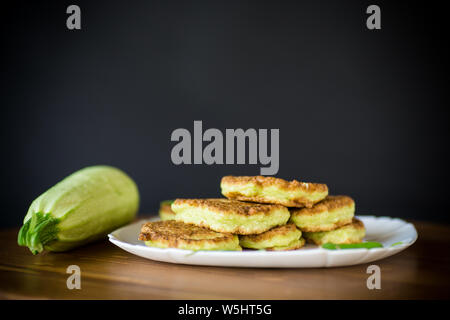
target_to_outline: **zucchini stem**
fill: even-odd
[[[44,214],[39,212],[33,214],[31,218],[27,220],[21,228],[18,235],[18,244],[21,246],[27,246],[34,255],[43,251],[45,245],[49,242],[57,239],[57,234],[58,230],[56,226],[59,220],[53,217],[48,213]]]

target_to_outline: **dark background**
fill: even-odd
[[[179,197],[214,197],[220,195],[219,182],[223,174],[258,175],[260,165],[173,165],[170,158],[172,130],[181,127],[193,131],[193,120],[202,120],[204,128],[280,128],[280,177],[328,184],[332,194],[350,194],[357,201],[357,213],[449,222],[449,211],[446,207],[448,178],[448,56],[445,10],[436,1],[415,5],[408,1],[385,2],[351,1],[266,2],[260,1],[91,1],[31,2],[16,1],[1,5],[1,80],[2,206],[0,227],[20,225],[32,200],[67,175],[87,165],[108,164],[122,168],[136,180],[141,192],[141,213],[156,212],[159,201]],[[82,30],[72,32],[66,28],[66,7],[71,4],[80,5],[82,13]],[[366,9],[371,3],[381,6],[382,30],[369,31],[366,27]]]

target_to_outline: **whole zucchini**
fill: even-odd
[[[137,212],[139,204],[139,195],[137,187],[133,180],[119,169],[108,166],[92,166],[80,170],[67,177],[48,190],[33,201],[24,219],[24,223],[18,234],[18,244],[29,248],[34,255],[45,250],[50,251],[65,251],[103,237],[109,232],[133,220]]]

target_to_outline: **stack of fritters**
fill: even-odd
[[[145,223],[138,238],[150,246],[166,248],[171,247],[194,250],[241,250],[241,247],[253,249],[278,250],[294,250],[302,247],[307,240],[318,245],[325,243],[356,243],[361,241],[365,234],[363,223],[354,217],[355,205],[353,200],[346,196],[328,196],[328,187],[324,184],[298,182],[263,176],[247,177],[226,176],[222,178],[221,185],[222,193],[227,199],[176,199],[169,208],[168,201],[161,203],[160,212],[161,221]]]

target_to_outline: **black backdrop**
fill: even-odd
[[[410,1],[376,2],[381,8],[382,30],[370,31],[365,27],[367,1],[223,1],[90,1],[30,2],[16,1],[1,7],[2,57],[1,113],[2,165],[2,200],[1,227],[20,225],[31,200],[71,172],[89,165],[108,164],[120,167],[135,179],[141,191],[141,213],[155,212],[161,200],[179,197],[218,197],[220,177],[227,174],[257,175],[260,165],[172,165],[170,133],[181,126],[192,131],[194,120],[202,120],[204,128],[280,128],[280,164],[279,177],[327,183],[332,193],[352,195],[357,203],[357,213],[394,216],[447,222],[448,140],[447,60],[450,54],[444,46],[449,37],[445,29],[445,12],[436,1],[413,5]],[[82,9],[82,30],[69,32],[66,27],[66,7],[74,2]]]

